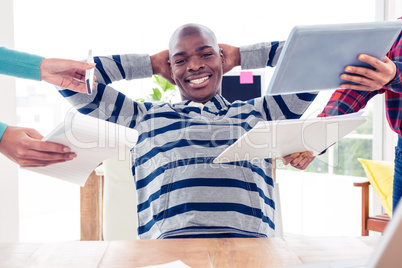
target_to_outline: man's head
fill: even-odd
[[[223,53],[221,52],[214,34],[210,29],[204,26],[196,24],[187,24],[178,28],[171,37],[169,44],[169,57],[172,73],[172,78],[179,88],[183,100],[191,100],[197,102],[205,103],[211,99],[221,91],[221,86],[223,71],[222,65],[224,58]]]

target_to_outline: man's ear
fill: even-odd
[[[221,60],[224,65],[225,62],[225,56],[223,52],[223,49],[221,48],[219,48],[219,52]]]

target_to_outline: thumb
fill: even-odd
[[[75,63],[74,61],[74,66],[71,66],[76,68],[78,69],[82,69],[86,70],[94,68],[96,65],[96,63],[91,63],[76,61]]]
[[[25,131],[28,136],[34,139],[41,140],[43,139],[43,137],[39,132],[34,129],[28,128],[29,129],[25,129],[27,130]]]
[[[390,61],[392,61],[386,56],[385,56],[382,61],[384,62],[382,63],[386,63]]]
[[[94,68],[96,65],[96,63],[85,63],[85,67],[82,68],[85,69],[86,69],[86,70]]]

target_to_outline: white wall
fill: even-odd
[[[353,182],[358,180],[358,178],[345,176],[333,175],[328,175],[298,171],[277,170],[277,182],[279,183],[280,191],[281,209],[283,220],[283,227],[285,235],[296,235],[319,236],[359,236],[361,233],[361,222],[359,216],[361,212],[361,187],[353,187]]]
[[[0,242],[17,242],[19,238],[19,216],[18,193],[18,170],[17,165],[11,162],[2,155],[0,155],[0,167],[1,171],[0,176]],[[15,79],[13,78],[0,75],[1,98],[0,99],[0,120],[7,118],[6,123],[14,125],[16,124],[16,104],[15,83]],[[12,49],[14,45],[13,10],[13,0],[0,0],[0,45],[5,46]]]

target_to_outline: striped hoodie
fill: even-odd
[[[92,95],[81,94],[66,90],[60,90],[61,94],[82,113],[113,122],[138,130],[139,136],[137,144],[131,151],[132,171],[137,190],[138,204],[138,234],[141,239],[174,238],[231,237],[272,237],[275,229],[272,170],[271,159],[252,159],[222,164],[212,164],[213,159],[259,122],[263,121],[299,118],[317,95],[307,93],[282,96],[266,96],[246,101],[237,101],[230,103],[218,94],[204,105],[190,101],[184,101],[174,104],[137,103],[111,87],[110,83],[123,79],[127,80],[152,76],[152,70],[149,56],[132,54],[95,58],[96,66],[97,85]],[[275,65],[283,43],[271,42],[241,48],[242,69],[259,68]]]

